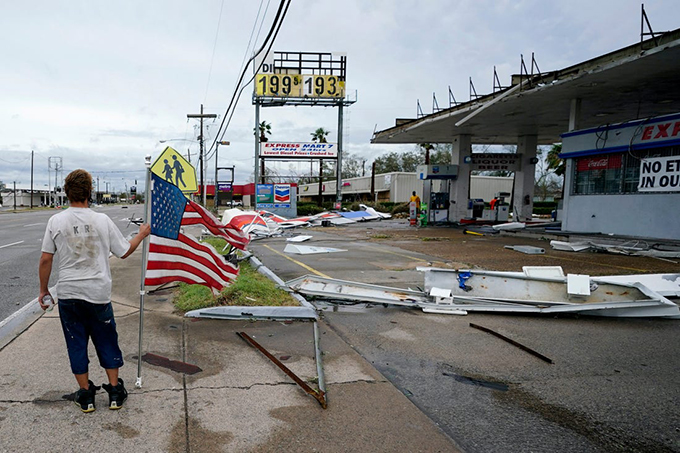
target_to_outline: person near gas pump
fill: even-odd
[[[412,195],[410,198],[410,202],[415,202],[416,204],[416,216],[418,216],[420,212],[421,202],[420,198],[419,197],[414,190],[412,193]]]
[[[410,226],[416,226],[419,218],[421,205],[421,200],[414,190],[409,202],[409,210]]]

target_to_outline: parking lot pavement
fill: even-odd
[[[680,377],[677,373],[677,351],[680,346],[680,321],[672,320],[473,314],[461,316],[425,314],[417,310],[366,304],[346,305],[322,304],[325,322],[461,446],[466,451],[500,452],[517,451],[680,451],[676,403],[680,397]],[[404,288],[422,286],[422,276],[415,269],[419,266],[478,266],[493,263],[505,270],[520,270],[523,265],[561,265],[590,271],[594,274],[633,273],[646,269],[668,273],[674,265],[647,258],[547,252],[545,256],[533,256],[502,249],[509,243],[544,244],[539,238],[485,237],[464,237],[460,230],[391,228],[387,222],[338,228],[315,228],[304,232],[314,236],[308,245],[346,249],[342,252],[317,255],[292,255],[284,253],[285,237],[255,241],[251,247],[261,261],[286,280],[310,273],[320,273],[330,277]],[[513,339],[553,359],[553,364],[547,363],[485,332],[470,327],[470,323],[482,325]]]

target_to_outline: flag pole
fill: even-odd
[[[147,264],[149,245],[149,236],[143,239],[142,248],[142,260],[140,288],[139,327],[138,354],[138,358],[137,377],[135,385],[136,388],[142,388],[142,382],[141,372],[142,354],[143,325],[144,313],[145,278]],[[145,156],[146,178],[144,205],[144,212],[143,223],[149,223],[150,219],[150,215],[151,201],[150,197],[151,193],[150,187],[151,181],[151,155]]]

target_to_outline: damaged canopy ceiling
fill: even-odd
[[[561,70],[544,73],[527,82],[527,77],[513,76],[512,86],[458,105],[417,119],[406,120],[398,119],[397,126],[375,133],[371,143],[450,143],[456,135],[471,134],[473,144],[501,144],[516,143],[519,135],[537,135],[539,144],[549,144],[561,141],[560,134],[568,131],[572,100],[580,99],[580,119],[576,128],[581,129],[678,112],[680,103],[680,85],[677,80],[680,69],[680,28],[663,35],[610,53]]]

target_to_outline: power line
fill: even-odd
[[[224,3],[224,0],[222,0],[221,5],[220,12],[218,17],[218,21],[216,33],[214,43],[211,59],[210,65],[204,98],[204,103],[206,102],[209,88],[214,59],[219,33],[222,15]]]
[[[236,97],[236,103],[230,114],[223,132],[221,124],[220,128],[217,133],[219,140],[223,140],[232,118],[236,110],[236,106],[244,89],[247,88],[254,79],[257,72],[265,61],[263,60],[258,68],[255,70],[253,75],[247,83],[241,87]],[[280,29],[290,4],[290,0],[286,6],[281,19],[276,26],[276,29],[267,49],[265,55],[269,54]],[[253,60],[262,50],[262,49],[266,44],[266,40],[262,47],[254,57],[249,62]],[[215,140],[216,141],[218,140],[217,136]],[[224,125],[224,118],[222,123]],[[210,149],[212,151],[212,145]],[[221,131],[221,136],[219,135]],[[211,153],[210,157],[212,157]]]
[[[268,34],[259,50],[249,59],[241,74],[235,91],[223,118],[215,138],[212,143],[208,151],[212,152],[219,137],[223,137],[226,132],[225,128],[223,132],[224,125],[229,112],[237,101],[240,96],[238,91],[238,87],[241,83],[250,64],[262,51],[266,46],[272,36],[274,36],[269,47],[270,48],[282,23],[291,1],[281,0],[280,5]]]
[[[290,3],[287,4],[285,12],[279,23],[275,32],[274,36],[271,41],[265,55],[269,54],[277,36]],[[236,101],[237,104],[244,89],[249,86],[254,79],[257,72],[260,68],[264,62],[264,59],[260,64],[260,66],[255,70],[253,75],[250,79],[241,89],[238,93]],[[221,135],[220,140],[222,140],[224,136],[234,114],[236,109],[234,108],[229,115],[229,119],[225,128]]]

